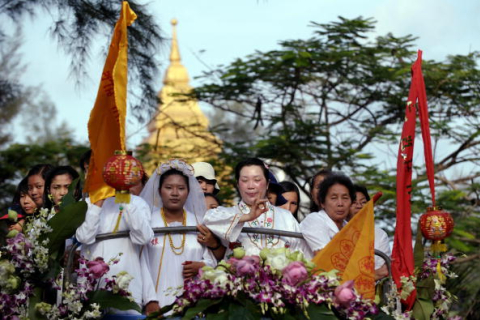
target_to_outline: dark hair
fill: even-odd
[[[268,184],[269,180],[269,171],[263,161],[257,158],[248,158],[241,161],[236,165],[235,170],[235,178],[237,182],[238,183],[240,175],[240,172],[244,166],[259,166],[261,169]]]
[[[218,198],[217,196],[212,193],[204,193],[204,196],[205,198],[210,197],[214,198],[217,202],[220,207],[222,205],[222,203]]]
[[[141,183],[144,187],[148,181],[149,177],[147,173],[145,171],[144,173],[140,182],[141,182]]]
[[[333,185],[338,184],[345,186],[347,188],[352,202],[355,201],[356,196],[354,187],[352,182],[350,178],[342,174],[331,174],[325,178],[320,185],[318,199],[321,204],[324,204],[327,194],[329,190]]]
[[[297,195],[298,200],[298,204],[297,208],[293,214],[293,215],[298,221],[297,214],[298,216],[298,211],[300,207],[300,193],[299,189],[296,184],[289,181],[283,181],[278,184],[284,189],[283,193],[290,192],[295,192]]]
[[[324,176],[327,177],[333,173],[330,169],[321,169],[312,176],[308,181],[310,189],[310,197],[312,196],[313,188],[314,190],[314,185],[316,178],[320,176]],[[320,210],[319,206],[315,203],[314,199],[311,198],[310,209],[310,212],[316,212]]]
[[[80,158],[79,163],[80,169],[81,169],[84,174],[85,172],[85,165],[90,163],[91,153],[92,155],[92,150],[90,149],[84,153]]]
[[[189,180],[188,178],[183,172],[176,169],[170,169],[162,174],[160,177],[159,185],[158,189],[160,190],[163,184],[166,177],[173,175],[178,175],[182,176],[185,180],[187,187],[188,191],[190,190],[189,187]]]
[[[354,184],[354,188],[356,193],[358,192],[362,193],[365,197],[368,202],[370,199],[370,197],[367,190],[365,186],[360,185],[356,184]]]
[[[20,199],[22,194],[27,194],[28,196],[28,177],[24,177],[18,185],[12,201],[12,205],[15,205],[20,204]]]
[[[54,168],[52,165],[48,164],[40,164],[33,166],[29,171],[26,177],[27,179],[32,176],[38,175],[42,176],[43,180],[46,180],[48,173]]]
[[[57,176],[67,174],[72,178],[72,182],[79,177],[78,173],[73,167],[69,166],[58,166],[49,171],[47,178],[45,179],[44,200],[44,207],[50,209],[55,205],[49,197],[50,191],[50,186],[53,180]],[[77,202],[81,197],[81,187],[79,181],[75,188],[74,195],[73,195]]]

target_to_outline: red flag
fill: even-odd
[[[422,51],[419,50],[417,60],[412,66],[412,79],[406,109],[406,114],[399,148],[397,164],[397,184],[396,188],[397,196],[396,224],[392,254],[392,276],[398,288],[401,288],[401,276],[409,277],[414,274],[414,259],[412,241],[411,215],[412,167],[412,162],[414,146],[415,133],[416,113],[418,108],[422,131],[422,136],[424,144],[425,161],[427,169],[427,174],[432,195],[433,204],[435,205],[433,162],[431,147],[427,101],[425,87],[421,66],[422,62]],[[413,291],[405,302],[409,310],[412,308],[416,297],[416,291]]]

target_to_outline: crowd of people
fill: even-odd
[[[87,194],[82,194],[79,182],[75,187],[74,196],[76,200],[84,199],[88,205],[85,220],[77,230],[75,237],[81,244],[81,255],[90,260],[101,257],[106,261],[120,256],[119,262],[111,266],[108,274],[113,275],[126,270],[133,278],[128,288],[136,302],[144,307],[144,312],[148,314],[174,301],[177,288],[181,288],[185,279],[197,276],[202,266],[214,266],[237,247],[243,247],[247,255],[258,255],[263,248],[287,248],[300,251],[309,259],[325,247],[330,241],[366,203],[370,198],[366,188],[355,184],[345,175],[327,170],[321,170],[310,179],[310,213],[300,221],[300,190],[294,183],[287,181],[278,182],[266,164],[258,158],[249,158],[238,162],[234,171],[239,201],[232,207],[223,206],[217,195],[220,190],[220,184],[212,166],[205,162],[198,162],[191,165],[180,159],[171,160],[160,165],[150,177],[145,176],[139,184],[130,190],[132,195],[130,203],[115,203],[114,196],[92,203]],[[70,166],[54,166],[43,164],[33,167],[19,184],[10,208],[18,212],[18,221],[12,222],[5,214],[0,220],[1,242],[5,244],[5,236],[11,230],[23,231],[23,223],[28,216],[34,217],[38,208],[49,208],[54,214],[69,188],[80,175]],[[242,233],[242,227],[265,228],[302,233],[304,239],[268,234]],[[375,227],[375,248],[390,256],[389,240],[387,235],[382,229]],[[152,227],[196,226],[198,232],[168,233],[154,233]],[[129,237],[97,241],[96,235],[129,230]],[[388,271],[384,260],[376,257],[375,266],[376,279],[388,276]],[[82,171],[88,172],[89,152],[81,160]]]

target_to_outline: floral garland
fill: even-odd
[[[314,266],[312,262],[306,260],[301,252],[292,252],[284,248],[270,249],[266,248],[261,251],[260,256],[245,256],[245,251],[241,248],[236,248],[232,257],[219,263],[216,268],[206,267],[201,269],[199,278],[185,281],[182,294],[178,297],[172,306],[163,309],[163,313],[172,310],[174,315],[185,315],[185,318],[191,318],[198,314],[226,312],[231,316],[235,305],[244,305],[248,309],[252,318],[258,319],[271,316],[279,316],[288,314],[294,318],[298,317],[315,319],[319,314],[334,316],[336,314],[349,319],[363,319],[369,315],[376,314],[378,309],[374,303],[363,299],[353,290],[353,283],[349,282],[340,285],[336,270],[322,273],[314,274]],[[161,317],[161,314],[152,314],[149,318]],[[241,312],[246,312],[244,307]]]
[[[161,175],[166,172],[172,169],[178,170],[188,177],[189,176],[193,176],[194,174],[194,170],[193,166],[192,166],[181,159],[173,159],[161,164],[157,169],[157,174]]]
[[[418,282],[432,278],[434,283],[434,287],[432,299],[433,311],[430,316],[431,320],[449,319],[452,320],[461,318],[457,316],[449,317],[449,312],[453,302],[458,299],[447,290],[445,286],[447,279],[453,279],[458,276],[450,269],[450,265],[457,259],[454,255],[450,253],[445,254],[440,257],[435,257],[428,253],[425,258],[420,269],[416,269],[415,275],[401,278],[401,294],[397,289],[395,283],[392,283],[392,289],[387,295],[387,303],[381,307],[382,311],[398,320],[413,319],[414,315],[412,311],[408,311],[402,312],[401,305],[401,300],[406,299],[415,288]]]
[[[36,216],[27,218],[22,232],[15,231],[8,234],[7,245],[0,250],[0,309],[2,313],[3,319],[28,319],[38,313],[49,319],[93,319],[102,317],[102,303],[108,301],[109,305],[114,305],[120,309],[139,309],[137,304],[131,301],[131,294],[126,290],[132,277],[125,273],[121,273],[109,279],[103,279],[106,283],[104,288],[99,289],[99,282],[109,269],[109,264],[117,263],[118,259],[113,260],[106,264],[101,257],[89,262],[81,257],[80,261],[84,266],[76,270],[78,276],[81,280],[74,284],[68,284],[62,293],[62,302],[58,305],[54,305],[41,301],[41,288],[49,287],[56,290],[61,290],[62,277],[60,272],[61,268],[52,267],[49,246],[49,240],[47,235],[54,231],[48,222],[55,213],[54,209],[50,211],[42,208]]]

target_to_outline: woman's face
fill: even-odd
[[[41,207],[43,206],[43,196],[44,192],[45,182],[42,176],[38,174],[37,175],[33,175],[28,178],[28,194],[33,201],[35,202],[36,206],[40,208]]]
[[[362,192],[356,192],[356,199],[354,203],[353,201],[350,207],[350,212],[349,217],[352,218],[360,211],[367,202],[367,200],[365,196]]]
[[[319,201],[318,199],[319,189],[321,183],[325,178],[325,176],[323,175],[318,175],[314,180],[312,190],[310,191],[312,199],[316,205],[320,208],[322,208],[322,206]]]
[[[53,178],[49,188],[50,192],[51,196],[52,194],[54,204],[56,205],[60,204],[63,197],[68,193],[68,189],[70,185],[72,182],[72,177],[68,174],[60,174],[62,175],[58,175]]]
[[[287,201],[288,202],[280,207],[288,210],[293,214],[297,211],[299,205],[298,203],[299,201],[297,193],[293,191],[288,191],[290,192],[286,192],[282,193],[283,196]]]
[[[173,174],[165,178],[162,185],[160,189],[160,195],[162,199],[164,209],[175,211],[182,210],[185,204],[188,197],[189,192],[187,184],[184,177],[177,174]]]
[[[325,200],[323,204],[323,208],[331,219],[338,224],[343,222],[346,218],[349,213],[352,202],[351,198],[349,194],[349,190],[343,185],[337,183],[333,185],[328,189],[327,194]]]
[[[220,205],[219,204],[216,200],[216,199],[210,196],[206,196],[205,199],[206,206],[207,210],[216,208]]]
[[[36,205],[35,203],[30,196],[26,193],[22,193],[20,196],[20,205],[25,213],[28,214],[32,214],[34,213],[36,209]]]
[[[238,184],[238,188],[242,199],[247,205],[251,206],[256,199],[264,199],[266,195],[268,184],[263,172],[262,168],[257,165],[252,165],[248,166],[244,166],[240,171],[239,179]]]

